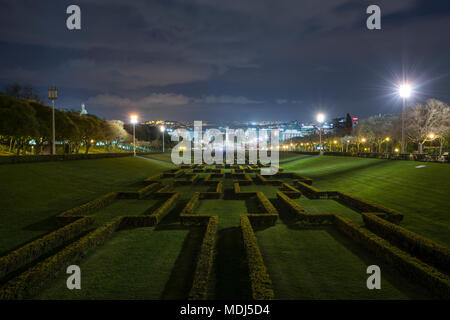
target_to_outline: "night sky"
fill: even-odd
[[[379,113],[397,113],[402,105],[395,93],[395,87],[405,74],[415,87],[415,93],[411,103],[433,97],[450,103],[450,0],[387,0],[383,1],[339,0],[168,0],[140,1],[120,0],[50,1],[0,0],[0,87],[13,82],[32,84],[45,96],[48,85],[56,85],[60,91],[57,108],[79,109],[81,103],[85,103],[88,111],[103,118],[126,120],[131,112],[137,112],[142,120],[158,119],[185,120],[313,120],[319,110],[332,117],[350,114],[364,118]],[[66,7],[72,4],[80,5],[82,30],[72,32],[66,28]],[[366,7],[371,4],[380,5],[382,15],[381,30],[367,30],[366,25]]]

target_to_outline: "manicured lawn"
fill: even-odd
[[[257,185],[254,184],[245,186],[244,185],[240,186],[241,192],[263,192],[267,198],[276,198],[276,193],[280,190],[280,186],[264,185]]]
[[[142,228],[118,232],[104,245],[91,252],[79,265],[81,269],[81,290],[69,290],[66,286],[67,275],[63,275],[54,281],[36,298],[41,299],[186,299],[192,284],[192,278],[196,260],[196,256],[201,243],[202,233],[200,229],[167,229]]]
[[[277,225],[255,233],[256,234],[266,267],[272,280],[276,299],[408,299],[412,298],[421,299],[428,298],[422,288],[412,285],[405,279],[399,275],[392,272],[389,268],[331,227],[327,228],[300,229],[279,223]],[[381,267],[381,290],[368,290],[366,284],[368,276],[366,272],[367,266],[375,264]]]
[[[324,190],[341,190],[401,211],[405,216],[401,225],[424,236],[450,247],[450,203],[449,199],[450,181],[450,164],[428,163],[405,161],[398,161],[344,157],[320,156],[284,164],[285,171],[294,171],[313,179],[313,185]],[[426,167],[416,168],[421,165]]]
[[[153,199],[144,199],[140,200],[132,199],[120,199],[92,214],[96,217],[95,221],[97,225],[103,224],[111,220],[115,217],[120,216],[124,216],[141,215],[146,213],[150,214],[158,207],[162,204],[163,200]]]
[[[73,207],[87,202],[112,191],[129,190],[136,190],[142,187],[142,181],[146,178],[173,167],[162,163],[138,158],[127,157],[120,158],[33,163],[5,165],[0,165],[0,177],[2,178],[0,186],[0,255],[5,253],[31,240],[57,228],[54,217],[60,213]]]
[[[363,221],[361,214],[343,205],[333,200],[329,199],[324,200],[318,199],[311,200],[305,197],[304,195],[299,198],[293,200],[298,204],[305,210],[310,214],[335,213],[350,219],[362,225]]]
[[[143,155],[143,157],[153,159],[164,161],[172,163],[171,156],[171,152],[167,152],[163,153],[161,152],[162,153],[157,153],[153,154]]]
[[[240,224],[240,214],[247,214],[247,210],[245,201],[241,200],[234,200],[212,199],[210,200],[200,200],[199,206],[197,207],[195,212],[199,214],[203,214],[216,215],[219,217],[219,227],[220,229],[232,227],[238,227]]]

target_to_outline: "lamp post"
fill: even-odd
[[[135,126],[138,120],[137,115],[131,115],[130,118],[130,120],[133,125],[133,148],[134,156],[136,156],[136,147],[135,130]]]
[[[165,126],[162,126],[161,125],[160,130],[162,133],[163,148],[163,153],[165,152],[164,141],[165,139],[164,138]]]
[[[319,113],[318,115],[317,113],[317,121],[318,121],[320,125],[319,128],[319,144],[320,152],[321,156],[323,154],[322,139],[321,135],[322,127],[322,123],[323,123],[325,119],[325,115],[323,113]]]
[[[403,101],[402,110],[402,128],[401,153],[405,153],[405,138],[404,127],[405,117],[406,99],[410,97],[412,90],[411,86],[407,83],[404,83],[399,86],[398,92],[399,90],[399,94]]]
[[[388,146],[390,139],[389,137],[386,137],[385,141],[386,139],[386,151],[384,152],[388,153]]]
[[[48,92],[48,99],[52,101],[52,152],[51,150],[52,155],[55,155],[56,153],[55,134],[55,112],[54,99],[55,101],[58,97],[58,92],[56,87],[49,87]]]

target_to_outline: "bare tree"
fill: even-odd
[[[435,99],[430,99],[424,104],[416,104],[408,111],[406,119],[406,125],[408,138],[412,141],[418,144],[418,150],[419,154],[423,154],[423,145],[424,143],[433,139],[438,135],[443,137],[448,136],[449,120],[449,106],[443,102]]]

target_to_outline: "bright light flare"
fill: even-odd
[[[409,98],[411,96],[412,92],[412,88],[410,84],[406,83],[399,85],[398,91],[400,96],[400,97],[405,98]]]
[[[430,139],[434,139],[435,138],[435,134],[433,133],[429,133],[428,136]]]
[[[165,126],[161,126],[160,129],[161,132],[164,132],[165,130]]]
[[[317,113],[317,120],[319,123],[323,123],[325,119],[325,115],[323,113],[319,113],[318,115]]]
[[[136,114],[135,116],[134,114],[130,116],[130,120],[132,124],[136,124],[138,122],[138,118]]]

